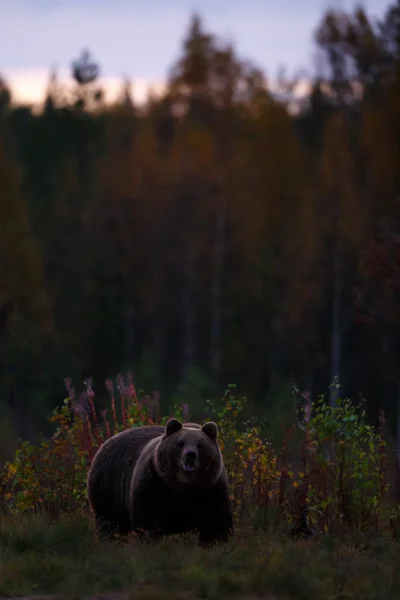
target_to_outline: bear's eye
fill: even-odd
[[[184,446],[184,441],[180,441],[177,443],[178,447],[183,448]]]
[[[204,447],[203,444],[200,443],[197,445],[198,449],[202,449]]]

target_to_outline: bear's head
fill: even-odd
[[[223,466],[223,461],[217,438],[218,430],[216,423],[210,421],[201,426],[194,423],[183,423],[172,417],[166,424],[164,433],[157,446],[155,463],[156,469],[163,481],[173,488],[177,488],[194,489],[203,488],[213,485],[220,477]]]

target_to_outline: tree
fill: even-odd
[[[42,257],[31,227],[27,203],[21,193],[21,177],[18,169],[11,161],[5,150],[4,141],[0,139],[0,288],[0,354],[1,392],[6,402],[13,410],[16,423],[19,428],[28,426],[26,419],[29,413],[28,409],[29,395],[26,386],[31,378],[33,362],[40,352],[41,342],[51,331],[52,324],[43,276]]]
[[[91,57],[89,50],[83,49],[79,58],[73,61],[71,66],[72,72],[72,76],[77,85],[75,105],[79,109],[96,107],[103,97],[103,93],[100,87],[96,86],[100,73],[100,67]]]

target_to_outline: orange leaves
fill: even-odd
[[[185,174],[189,176],[195,174],[210,180],[217,170],[217,160],[215,142],[212,135],[203,127],[190,122],[187,124],[182,124],[178,126],[176,135],[171,149],[170,162],[170,167],[174,171],[177,178],[184,176]]]

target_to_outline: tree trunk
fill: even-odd
[[[397,384],[397,462],[399,466],[400,464],[400,377],[398,377]]]
[[[195,320],[194,289],[195,273],[193,255],[191,249],[188,249],[185,264],[185,273],[183,291],[183,321],[184,325],[183,340],[183,373],[186,373],[187,369],[194,364],[195,357]]]
[[[224,203],[221,199],[216,216],[215,225],[214,252],[213,251],[214,262],[214,271],[212,285],[211,342],[211,369],[213,376],[217,379],[219,375],[221,362],[220,351],[220,347],[222,327],[222,281],[225,250],[226,212]]]
[[[308,397],[311,403],[312,403],[313,399],[314,381],[314,372],[311,368],[308,372],[306,380],[306,391],[308,395]]]
[[[282,366],[284,363],[284,337],[285,333],[281,323],[273,323],[271,333],[269,340],[269,346],[271,350],[269,358],[269,385],[274,386],[279,384],[282,378]]]
[[[331,376],[329,402],[331,407],[336,405],[338,394],[338,390],[336,384],[340,383],[341,347],[341,340],[342,334],[340,321],[342,309],[342,297],[341,264],[339,252],[337,247],[337,243],[335,243],[336,248],[334,249],[333,264],[333,283],[331,313],[331,362],[330,366]]]
[[[157,372],[159,376],[163,374],[162,366],[164,362],[165,334],[165,317],[164,302],[157,301],[155,308],[153,308],[151,321],[152,325],[153,353],[157,366]],[[162,285],[157,267],[155,267],[156,272],[155,276],[154,289],[153,293],[157,299],[163,298],[163,294]]]
[[[124,301],[123,314],[124,340],[124,349],[125,355],[124,359],[129,363],[132,363],[134,358],[134,336],[135,316],[135,312],[133,302],[128,293]]]

